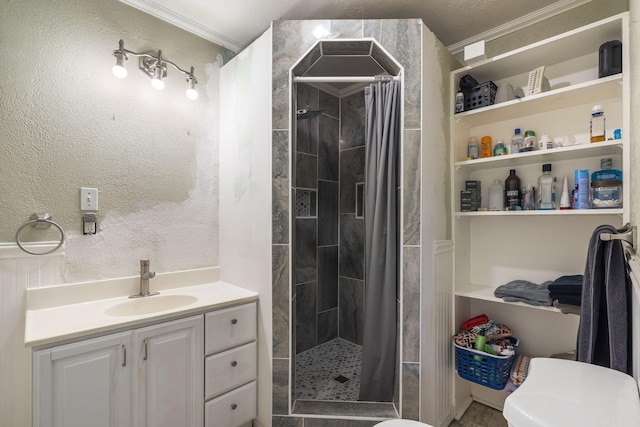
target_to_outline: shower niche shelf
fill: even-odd
[[[317,191],[310,189],[296,189],[295,214],[296,218],[317,218]]]
[[[459,79],[468,73],[479,82],[493,81],[496,85],[511,84],[514,88],[526,87],[529,71],[544,65],[551,87],[549,91],[457,114],[451,114],[450,126],[451,144],[451,221],[454,244],[454,324],[456,329],[466,320],[483,313],[496,322],[509,326],[520,340],[518,352],[533,357],[545,357],[575,349],[579,316],[563,314],[556,308],[506,302],[494,296],[495,287],[519,279],[539,284],[566,275],[584,274],[589,239],[597,226],[606,223],[618,228],[629,221],[630,121],[629,14],[622,13],[454,71],[450,80],[452,98],[457,91]],[[557,177],[556,200],[560,199],[563,177],[567,176],[569,189],[573,189],[575,169],[599,170],[601,158],[611,158],[615,169],[621,170],[623,175],[623,207],[619,209],[597,209],[537,211],[460,212],[460,191],[465,190],[465,181],[473,180],[481,182],[482,207],[487,207],[490,186],[497,180],[503,185],[511,169],[515,169],[523,187],[536,185],[544,164],[551,163],[553,175]],[[515,128],[534,131],[538,137],[545,134],[555,138],[574,140],[579,144],[550,149],[466,161],[469,137],[491,136],[493,140],[510,141]],[[475,400],[501,410],[506,395],[455,376],[454,406],[458,416]],[[611,40],[621,40],[623,48],[623,73],[598,79],[598,46]],[[622,139],[588,144],[590,109],[597,104],[602,105],[607,117],[607,136],[613,136],[613,129],[621,129]]]

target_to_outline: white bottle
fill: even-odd
[[[461,91],[456,94],[455,101],[455,113],[459,113],[464,111],[464,95]]]
[[[498,179],[496,179],[489,189],[489,204],[488,211],[504,211],[504,187]]]

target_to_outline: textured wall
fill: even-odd
[[[116,1],[20,1],[4,0],[0,17],[0,142],[0,195],[0,242],[12,242],[17,228],[35,212],[48,212],[67,231],[65,281],[72,282],[138,274],[139,258],[150,258],[155,271],[170,271],[218,265],[217,150],[217,95],[218,67],[215,63],[220,47]],[[156,92],[150,86],[148,77],[138,70],[136,57],[127,62],[129,76],[124,80],[115,79],[110,70],[115,60],[111,54],[121,37],[127,49],[140,52],[163,50],[163,56],[184,68],[195,67],[200,97],[195,103],[185,98],[186,83],[183,76],[169,67],[165,91]],[[83,186],[96,187],[100,190],[99,233],[91,236],[82,236],[79,189]],[[57,234],[28,231],[23,240],[55,240]]]

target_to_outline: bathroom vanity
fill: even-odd
[[[499,323],[508,325],[520,341],[518,352],[531,356],[545,356],[574,350],[579,317],[572,314],[563,314],[554,307],[505,302],[494,296],[495,288],[512,280],[521,279],[540,284],[564,275],[583,274],[590,236],[598,225],[609,224],[618,228],[629,221],[629,135],[630,123],[629,15],[622,13],[454,71],[451,75],[451,92],[455,94],[461,77],[469,73],[481,84],[491,80],[498,86],[526,87],[530,71],[546,65],[545,75],[550,81],[550,90],[453,114],[451,122],[451,203],[453,238],[455,247],[454,328],[458,329],[463,321],[482,313]],[[511,169],[515,169],[523,188],[529,184],[536,186],[544,164],[552,164],[552,174],[556,176],[556,202],[560,201],[563,176],[567,176],[572,189],[575,169],[599,170],[602,158],[611,158],[615,168],[623,173],[623,206],[603,209],[502,211],[463,211],[459,200],[467,180],[481,181],[482,206],[488,205],[490,187],[496,179],[503,184]],[[494,142],[500,139],[508,143],[516,128],[535,131],[537,136],[547,135],[563,145],[541,150],[468,160],[467,148],[470,137],[492,136]],[[474,399],[501,410],[506,394],[462,379],[456,374],[454,404],[458,418]],[[598,47],[612,40],[621,40],[623,73],[598,78]],[[589,123],[592,107],[598,103],[606,110],[606,141],[589,144]],[[621,138],[614,139],[614,129],[621,129]]]
[[[26,344],[33,346],[33,427],[112,426],[240,426],[256,418],[257,393],[256,389],[257,363],[256,325],[257,321],[257,293],[221,282],[162,291],[159,295],[133,300],[126,297],[104,299],[36,310],[27,311]]]

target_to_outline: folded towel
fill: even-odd
[[[562,276],[553,281],[549,286],[549,293],[551,298],[554,299],[559,295],[576,295],[580,296],[582,292],[584,275],[571,275],[569,276]]]
[[[578,305],[562,303],[558,299],[554,299],[553,304],[553,306],[557,308],[564,314],[575,314],[579,316],[581,313],[581,307]]]
[[[552,296],[553,301],[557,301],[561,304],[567,305],[571,305],[579,307],[581,306],[581,296],[579,295],[565,295],[559,294],[561,295],[556,295]]]
[[[548,281],[540,285],[524,280],[515,280],[496,288],[494,292],[495,296],[502,299],[507,302],[521,302],[537,306],[552,306],[552,300],[549,295],[548,285],[552,282]]]

